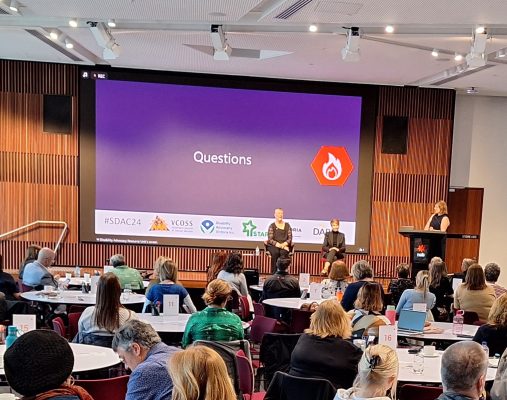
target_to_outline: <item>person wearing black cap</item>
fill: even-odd
[[[78,386],[70,384],[70,378],[74,365],[74,357],[71,347],[65,339],[53,331],[47,330],[34,330],[21,335],[4,354],[4,369],[7,380],[12,389],[30,400],[64,399],[69,400],[93,400],[90,394],[84,389]]]

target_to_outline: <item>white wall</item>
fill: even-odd
[[[489,262],[497,262],[502,269],[499,281],[502,285],[507,286],[507,98],[502,97],[458,96],[456,103],[450,185],[455,186],[475,187],[484,188],[484,198],[482,218],[479,261],[483,266]]]

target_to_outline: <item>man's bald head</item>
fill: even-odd
[[[53,262],[56,256],[56,254],[52,249],[45,247],[40,250],[38,254],[37,261],[46,267],[50,267]]]

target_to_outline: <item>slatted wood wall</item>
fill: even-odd
[[[168,255],[177,260],[182,269],[204,271],[215,249],[178,248],[78,243],[78,193],[78,135],[77,122],[78,70],[76,66],[0,60],[0,232],[4,232],[36,220],[63,220],[69,224],[70,231],[61,247],[57,261],[61,265],[101,266],[110,255],[116,253],[124,253],[130,265],[144,269],[150,267],[159,255]],[[370,256],[365,257],[371,261],[377,275],[392,276],[398,263],[408,261],[408,241],[397,233],[400,225],[411,225],[422,228],[432,209],[435,201],[446,198],[448,188],[454,102],[454,91],[395,87],[381,87],[379,92],[374,165]],[[62,94],[73,96],[73,129],[71,135],[56,135],[42,132],[42,94]],[[29,243],[53,246],[59,235],[57,228],[42,228],[24,233],[0,242],[0,249],[6,270],[15,270],[23,258],[24,250]],[[381,154],[382,119],[384,115],[409,116],[408,154],[404,155]],[[294,260],[294,272],[306,271],[317,275],[321,267],[320,254],[308,252],[296,252]],[[246,257],[246,266],[260,266],[263,273],[270,271],[267,257]],[[350,264],[359,259],[358,255],[350,255],[347,259]]]

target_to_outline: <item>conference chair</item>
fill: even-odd
[[[83,387],[91,396],[95,400],[124,400],[126,396],[129,377],[129,375],[124,375],[122,376],[107,379],[85,380],[75,380],[74,383],[78,386]]]
[[[72,313],[69,313],[68,316],[69,325],[68,326],[68,331],[67,333],[70,340],[73,340],[76,335],[77,335],[78,331],[78,325],[79,319],[82,313],[83,312],[76,312]]]
[[[443,387],[434,387],[426,386],[411,384],[406,384],[401,387],[399,394],[399,400],[415,400],[413,399],[422,400],[435,400],[441,395],[443,391]]]
[[[262,366],[262,377],[264,380],[264,387],[268,386],[276,371],[288,372],[290,367],[291,355],[301,335],[301,334],[266,333],[263,337],[262,342],[260,347],[259,362]],[[259,373],[258,375],[259,379],[261,378]]]
[[[329,400],[333,400],[336,393],[336,390],[330,381],[325,379],[311,378],[295,377],[283,372],[279,371],[275,373],[274,377],[269,386],[265,396],[265,400],[306,400],[310,399]]]
[[[240,389],[244,400],[260,400],[264,399],[265,392],[258,392],[254,393],[254,375],[252,365],[249,359],[242,355],[237,354],[236,357],[237,364],[239,376]]]
[[[292,318],[290,323],[290,327],[289,329],[291,333],[303,333],[305,329],[309,328],[310,324],[310,318],[314,311],[298,310],[292,310]]]
[[[57,317],[52,320],[52,322],[53,330],[61,336],[67,339],[67,334],[64,322],[62,318],[58,317]]]

